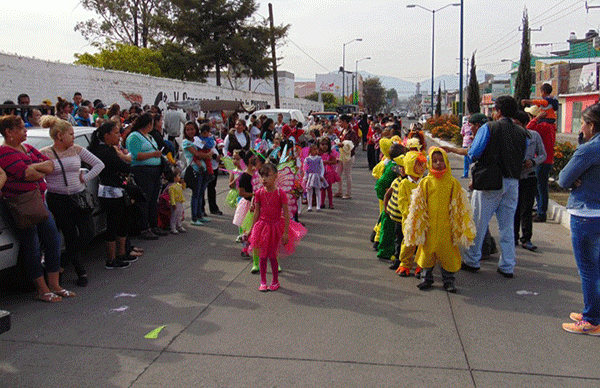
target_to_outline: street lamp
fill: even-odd
[[[342,105],[346,104],[345,103],[345,77],[346,73],[345,68],[345,46],[349,44],[356,41],[362,41],[362,38],[356,38],[344,44],[343,45],[343,56],[342,77]]]
[[[432,54],[431,75],[431,114],[433,117],[434,111],[434,55],[435,49],[434,51],[435,45],[434,47],[435,41],[435,13],[441,10],[451,6],[460,6],[462,3],[452,3],[444,6],[440,8],[433,10],[429,9],[417,4],[410,4],[405,7],[409,8],[413,8],[417,7],[429,12],[432,13]]]
[[[355,68],[356,86],[356,93],[353,89],[353,97],[355,92],[356,94],[357,100],[357,104],[359,102],[359,98],[358,93],[359,89],[358,84],[358,63],[365,60],[369,60],[372,58],[370,57],[364,57],[364,58],[357,60],[356,61]]]

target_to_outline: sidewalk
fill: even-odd
[[[52,305],[34,301],[30,294],[1,295],[0,307],[13,313],[13,327],[0,337],[0,385],[10,387],[356,387],[586,387],[600,385],[597,351],[599,338],[564,333],[560,326],[572,311],[581,310],[582,300],[579,278],[571,250],[569,234],[561,225],[551,222],[534,225],[534,240],[540,249],[536,254],[517,247],[517,265],[514,279],[506,279],[496,273],[497,254],[476,273],[458,272],[457,279],[458,295],[443,291],[437,269],[434,288],[428,292],[418,291],[416,278],[400,278],[377,259],[368,240],[379,209],[374,193],[374,181],[366,166],[366,154],[359,151],[354,171],[353,199],[334,201],[335,210],[305,213],[301,217],[309,232],[292,257],[282,259],[281,290],[260,294],[258,276],[250,273],[251,262],[240,258],[240,245],[235,243],[236,228],[231,224],[232,210],[222,207],[226,215],[214,218],[209,226],[189,227],[187,235],[172,235],[153,242],[144,242],[145,256],[125,271],[106,271],[97,252],[88,258],[90,286],[76,289],[78,297]],[[453,175],[460,176],[463,161],[452,159]],[[155,339],[144,338],[149,332],[164,326]],[[491,233],[497,237],[496,221],[491,222]],[[68,274],[65,285],[73,280],[73,273]]]

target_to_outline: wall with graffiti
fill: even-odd
[[[227,89],[202,83],[188,82],[118,71],[106,70],[47,61],[0,53],[0,102],[8,100],[16,102],[18,94],[27,93],[30,97],[32,104],[39,104],[45,99],[50,99],[54,104],[59,96],[71,101],[74,92],[81,92],[84,99],[100,99],[106,104],[118,103],[125,109],[133,103],[157,105],[164,109],[167,103],[195,99],[214,99],[242,101],[245,106],[253,105],[258,109],[263,109],[268,105],[275,107],[274,95]],[[304,99],[281,98],[281,108],[298,109],[306,113],[312,110],[323,110],[322,104]]]

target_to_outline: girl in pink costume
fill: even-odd
[[[333,195],[332,190],[333,184],[339,181],[340,179],[339,175],[336,169],[337,161],[339,154],[334,150],[332,148],[331,140],[327,137],[322,137],[319,143],[320,149],[320,153],[325,169],[324,176],[328,186],[321,189],[321,203],[324,208],[325,202],[325,196],[327,192],[329,200],[329,209],[334,209],[332,201]]]
[[[250,249],[257,250],[259,255],[260,279],[259,291],[264,292],[268,290],[275,291],[280,287],[278,276],[278,266],[277,255],[293,253],[296,243],[306,234],[306,230],[302,225],[291,220],[288,207],[288,199],[285,192],[277,186],[278,170],[273,164],[267,163],[260,168],[261,181],[264,187],[256,191],[254,198],[254,210],[253,225],[249,237]],[[266,282],[267,260],[271,261],[272,282],[268,287]]]

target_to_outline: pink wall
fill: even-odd
[[[589,106],[594,104],[598,99],[598,93],[593,93],[595,94],[566,97],[565,121],[564,132],[567,133],[572,133],[573,106],[574,102],[581,102],[582,106],[581,111],[585,110]]]

